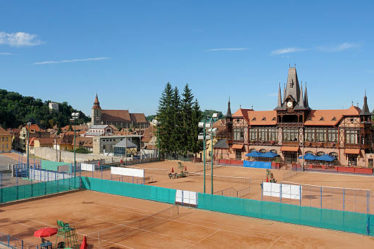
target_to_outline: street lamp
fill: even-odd
[[[157,142],[158,156],[159,162],[160,160],[160,148],[159,133],[159,125],[162,123],[156,119],[153,119],[152,122],[153,125],[157,127]]]
[[[27,151],[27,171],[28,173],[26,174],[29,174],[29,137],[31,122],[27,122],[27,127],[29,128],[26,128],[27,132],[27,149],[26,147]]]
[[[70,121],[73,122],[74,138],[74,148],[73,146],[74,154],[74,180],[76,176],[76,130],[74,126],[76,122],[76,121],[79,117],[79,112],[73,112],[72,115],[72,119],[71,117]]]
[[[212,129],[213,123],[213,121],[217,119],[218,115],[217,113],[214,113],[211,118],[209,117],[204,118],[204,121],[198,123],[198,127],[203,129],[203,134],[199,134],[198,138],[199,140],[203,140],[203,155],[204,175],[204,193],[206,193],[206,140],[212,139],[211,140],[211,192],[213,195],[213,137],[216,129]],[[207,133],[207,129],[209,129],[208,131]]]

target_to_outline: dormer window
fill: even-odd
[[[323,121],[324,119],[324,117],[322,117],[321,116],[320,121]]]
[[[276,117],[274,117],[273,116],[272,121],[275,121],[276,119]]]
[[[332,121],[336,121],[336,117],[334,116],[332,119]]]
[[[264,117],[263,116],[262,121],[265,121],[266,119],[266,117]]]
[[[253,116],[252,121],[255,121],[257,119],[254,117]]]

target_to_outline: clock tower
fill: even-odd
[[[307,99],[308,99],[306,89],[305,87],[305,96],[303,93],[303,87],[299,84],[297,72],[295,67],[290,67],[288,71],[287,83],[285,84],[284,91],[284,95],[282,100],[281,92],[281,88],[279,84],[278,99],[278,104],[276,108],[278,119],[278,123],[303,123],[305,120],[307,115],[310,110]]]

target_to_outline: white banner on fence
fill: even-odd
[[[111,174],[122,175],[127,176],[140,177],[144,178],[144,169],[140,169],[126,168],[115,167],[111,167]]]
[[[295,199],[300,200],[302,193],[302,186],[298,185],[282,184],[266,182],[263,182],[263,196],[268,196],[281,198],[279,197],[282,196],[282,198]]]
[[[195,192],[189,191],[177,190],[176,193],[176,200],[175,202],[179,204],[184,204],[196,206],[197,204],[197,193]]]
[[[95,171],[95,166],[94,164],[82,163],[81,164],[81,170],[86,171]]]
[[[50,171],[34,169],[29,169],[29,179],[30,179],[43,182],[48,181],[52,181],[56,180],[67,179],[72,177],[72,175],[67,173],[62,173]]]

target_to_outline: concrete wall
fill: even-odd
[[[78,162],[82,162],[92,160],[99,160],[103,159],[107,162],[119,162],[121,158],[117,157],[111,157],[102,155],[92,154],[84,154],[76,153],[76,161]],[[34,148],[32,152],[30,149],[30,152],[34,154],[36,156],[47,160],[56,161],[56,151],[55,149],[45,147],[42,147],[38,148]],[[67,151],[63,151],[59,150],[61,151],[57,151],[58,160],[57,161],[61,161],[69,163],[73,163],[74,161],[74,153],[72,152]]]

